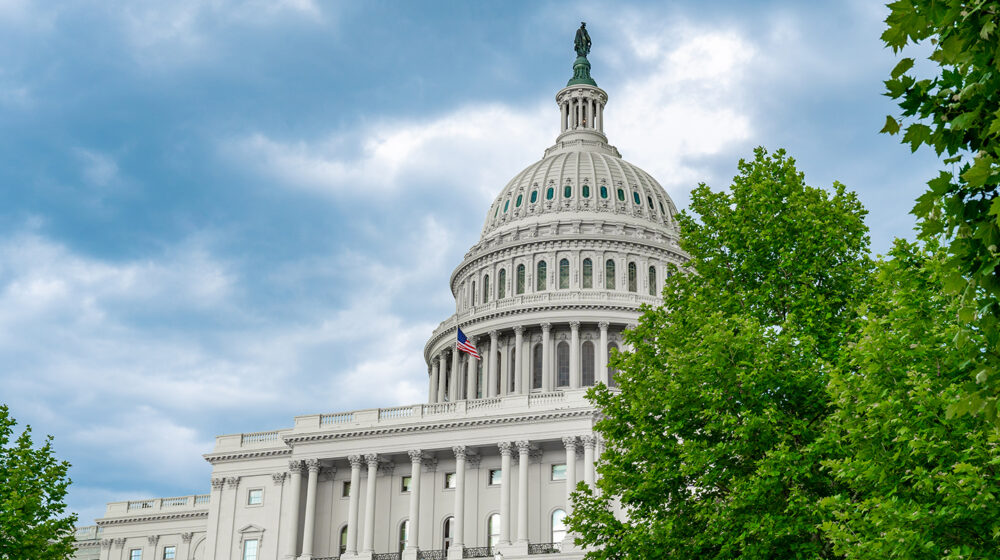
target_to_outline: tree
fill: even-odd
[[[916,151],[922,144],[934,149],[948,167],[928,183],[928,188],[917,200],[912,212],[920,219],[921,237],[926,240],[942,237],[948,240],[949,259],[945,262],[941,281],[948,292],[961,295],[963,304],[956,311],[970,331],[982,332],[982,346],[969,355],[979,364],[973,371],[975,383],[970,383],[949,409],[949,413],[983,413],[988,419],[997,419],[997,400],[1000,392],[1000,219],[1000,44],[1000,2],[983,0],[899,0],[889,5],[891,12],[881,39],[897,53],[911,43],[929,42],[934,48],[928,59],[936,66],[934,77],[919,79],[913,58],[902,58],[885,83],[888,96],[897,100],[902,113],[900,120],[888,115],[882,132],[892,134],[903,132],[902,141]]]
[[[956,314],[960,301],[941,293],[939,276],[944,255],[933,243],[925,250],[898,240],[888,259],[880,265],[877,287],[858,321],[859,337],[845,349],[838,368],[831,371],[829,388],[836,408],[829,420],[824,442],[830,446],[830,459],[824,463],[840,485],[840,492],[823,500],[825,519],[822,526],[836,552],[848,560],[1000,558],[1000,432],[978,430],[972,417],[945,419],[943,412],[948,403],[955,401],[971,365],[951,345],[961,328]]]
[[[17,438],[12,440],[16,423],[5,405],[0,405],[0,560],[53,560],[70,558],[73,553],[75,514],[66,515],[66,505],[64,501],[70,481],[67,475],[69,464],[56,459],[52,447],[52,439],[49,435],[41,447],[36,447],[32,441],[30,425]]]
[[[704,183],[693,190],[689,213],[680,214],[681,245],[691,257],[689,274],[674,274],[665,282],[663,307],[645,309],[637,327],[625,334],[634,351],[615,356],[620,393],[598,385],[589,395],[604,415],[595,427],[607,444],[599,463],[598,493],[579,486],[569,524],[592,558],[831,558],[832,551],[819,531],[818,499],[834,494],[830,477],[821,468],[816,442],[831,408],[825,388],[827,366],[849,335],[857,305],[866,295],[870,268],[865,212],[855,195],[836,183],[832,193],[809,186],[783,151],[770,154],[758,147],[753,161],[742,161],[729,191],[713,192]]]

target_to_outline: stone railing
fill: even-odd
[[[570,302],[583,305],[592,304],[597,305],[609,303],[615,303],[624,304],[638,308],[641,304],[659,305],[663,302],[659,296],[651,296],[635,292],[610,291],[601,289],[585,290],[553,290],[512,296],[467,308],[458,313],[455,319],[463,323],[467,322],[477,316],[512,309],[521,309],[550,304],[558,304]],[[451,329],[454,325],[454,321],[445,321],[432,333],[431,340],[443,329]]]
[[[528,546],[528,555],[539,554],[561,553],[561,543],[530,543]]]
[[[414,406],[400,406],[402,407],[384,408],[378,409],[378,419],[382,420],[400,418],[407,418],[413,416],[414,410]]]
[[[418,551],[417,558],[419,560],[447,560],[447,550],[443,549],[438,549],[436,550],[422,550]]]
[[[102,528],[95,525],[91,526],[77,527],[74,532],[75,541],[93,540],[97,539],[103,532]]]
[[[347,412],[345,413],[326,414],[322,415],[321,414],[320,425],[329,425],[354,422],[353,412]]]
[[[110,518],[115,517],[151,514],[189,510],[206,510],[209,504],[210,494],[196,495],[116,502],[107,503],[105,517]]]
[[[389,552],[387,553],[378,553],[372,554],[372,560],[401,560],[402,553],[398,552]]]
[[[492,556],[492,552],[491,547],[487,546],[483,547],[465,547],[463,551],[463,558],[488,558]]]
[[[262,443],[280,441],[280,430],[274,430],[270,431],[247,433],[241,434],[241,445],[256,443]]]

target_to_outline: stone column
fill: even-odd
[[[308,459],[306,463],[308,470],[308,478],[303,533],[302,552],[299,558],[305,560],[310,560],[313,555],[313,547],[315,523],[315,511],[317,483],[320,466],[318,459]]]
[[[451,377],[449,391],[449,397],[452,402],[461,400],[461,396],[459,394],[459,378],[461,375],[459,364],[459,352],[456,347],[451,350],[452,358]]]
[[[510,496],[511,488],[510,479],[512,474],[511,469],[511,454],[513,445],[508,441],[498,443],[501,454],[500,523],[500,528],[499,545],[508,545],[511,543],[510,534]]]
[[[519,472],[518,477],[518,494],[517,537],[517,542],[523,544],[528,544],[528,469],[530,449],[530,445],[528,441],[518,441],[514,444],[517,445],[519,462],[518,467]]]
[[[351,467],[351,484],[349,498],[347,548],[346,555],[356,555],[358,550],[359,493],[360,489],[360,472],[363,461],[362,455],[352,455],[348,457]]]
[[[496,387],[498,376],[498,366],[496,356],[499,333],[496,329],[489,332],[490,338],[488,362],[487,383],[487,388],[483,393],[483,397],[494,397],[498,396]]]
[[[446,383],[446,376],[448,367],[446,354],[443,350],[438,357],[438,365],[437,369],[438,373],[437,398],[437,402],[441,403],[445,401]]]
[[[571,495],[575,488],[576,484],[576,437],[572,436],[563,437],[563,441],[566,451],[566,499],[565,510],[568,515],[572,512],[572,508]]]
[[[579,333],[580,321],[570,321],[571,330],[570,353],[569,369],[570,385],[570,389],[576,389],[582,387],[582,374],[580,356],[580,338]]]
[[[524,327],[520,325],[514,327],[515,336],[513,361],[514,359],[514,394],[525,394],[529,392],[530,388],[526,390],[523,382],[522,373],[522,366],[523,358],[522,351]]]
[[[595,454],[596,438],[592,435],[585,435],[580,438],[584,448],[584,462],[583,467],[584,471],[583,476],[584,481],[589,487],[593,488],[595,481]]]
[[[466,455],[468,449],[463,445],[452,447],[456,460],[456,481],[454,511],[454,516],[455,520],[454,527],[455,533],[452,540],[452,544],[451,548],[457,551],[460,559],[464,544],[464,519],[465,485]]]
[[[411,474],[410,493],[409,516],[409,534],[406,548],[418,551],[419,524],[420,512],[419,508],[420,498],[420,483],[422,463],[422,450],[409,450],[408,454],[411,460]]]
[[[296,558],[298,553],[298,543],[301,487],[302,481],[301,479],[302,471],[305,467],[304,461],[299,460],[289,461],[289,469],[291,473],[291,488],[290,486],[291,498],[290,511],[288,516],[289,522],[287,527],[288,533],[285,555],[288,558]]]
[[[439,385],[438,375],[439,371],[438,363],[436,359],[432,357],[430,371],[429,395],[428,402],[431,404],[438,402],[437,397]]]
[[[604,104],[600,103],[598,106],[599,117],[598,115],[599,128],[598,130],[603,133],[603,116]]]
[[[608,366],[608,331],[609,323],[605,321],[599,322],[600,334],[600,347],[598,350],[598,381],[603,383],[607,386],[609,385]]]
[[[473,400],[477,398],[477,368],[479,360],[476,359],[469,354],[467,358],[466,395],[466,400]],[[478,350],[477,339],[470,337],[469,340]]]
[[[375,507],[375,495],[379,458],[377,454],[368,454],[364,456],[367,464],[367,471],[368,475],[366,487],[366,517],[364,529],[364,542],[363,553],[374,553],[374,541]]]
[[[551,378],[552,374],[551,359],[551,324],[546,322],[541,324],[542,330],[543,357],[542,372],[542,391],[551,391],[553,384]]]

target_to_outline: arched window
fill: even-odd
[[[405,520],[399,525],[398,542],[398,551],[402,551],[406,549],[408,545],[409,520]]]
[[[557,386],[569,386],[569,345],[567,342],[563,341],[557,345]]]
[[[582,386],[592,386],[595,382],[594,370],[595,356],[595,347],[592,341],[585,341],[582,345],[582,354],[581,359],[582,371]]]
[[[628,290],[631,292],[637,292],[637,268],[635,262],[630,262],[628,265]]]
[[[571,186],[568,185],[564,187],[564,198],[568,198],[567,199],[571,197],[571,193],[572,191]]]
[[[506,285],[506,273],[505,269],[501,269],[498,274],[498,299],[502,299],[505,297]]]
[[[471,300],[470,307],[474,307],[476,303],[476,286],[475,281],[472,281],[471,286]]]
[[[647,196],[647,200],[649,207],[652,213],[653,206],[654,208],[653,199],[649,196]]]
[[[608,259],[605,266],[605,288],[611,290],[615,289],[616,285],[615,279],[616,275],[616,271],[615,264],[614,260]]]
[[[657,294],[656,270],[654,266],[650,266],[648,275],[649,277],[649,294],[652,296],[658,295]]]
[[[641,203],[639,195],[637,192],[633,192],[633,198],[634,202],[637,206],[641,206]]]
[[[525,290],[525,266],[521,264],[517,266],[516,275],[516,294],[519,295],[523,294]]]
[[[507,362],[508,366],[508,393],[514,393],[515,389],[515,360],[516,352],[514,348],[511,348],[509,352],[509,358]]]
[[[606,186],[601,186],[600,189],[600,195],[602,199],[607,199],[608,197],[608,191]]]
[[[623,189],[619,188],[617,191],[617,196],[620,202],[621,201],[625,201],[625,193]]]
[[[485,275],[483,281],[483,296],[482,300],[484,304],[488,303],[489,299],[490,285],[489,280],[489,275]]]
[[[544,291],[546,288],[546,265],[545,261],[541,261],[537,263],[536,278],[536,291]]]
[[[593,288],[593,267],[592,260],[588,258],[583,260],[582,273],[582,278],[583,276],[582,285],[583,288]]]
[[[609,376],[608,385],[610,387],[617,387],[616,375],[617,373],[616,369],[615,369],[609,365],[608,368],[608,378]],[[607,363],[610,364],[611,360],[612,350],[617,351],[618,347],[616,343],[613,342],[608,344],[607,355]]]
[[[582,194],[584,198],[589,198],[590,196],[590,189],[589,185],[584,184],[582,188]]]
[[[534,346],[532,353],[532,389],[538,389],[542,388],[543,374],[543,349],[542,344],[539,343]]]
[[[498,396],[503,395],[502,387],[501,382],[500,367],[503,363],[502,356],[502,352],[498,350],[496,353],[497,375],[495,377],[495,394]]]
[[[487,523],[488,544],[491,550],[495,549],[495,548],[499,542],[500,530],[500,515],[496,513],[489,515]]]
[[[339,537],[339,554],[342,555],[346,553],[347,547],[347,541],[348,529],[346,525],[340,530]]]
[[[516,208],[521,206],[523,198],[523,195],[519,194],[517,197],[515,205]]]
[[[447,551],[451,546],[454,534],[454,517],[449,517],[444,520],[442,534],[443,535],[442,548]]]
[[[536,190],[532,192],[530,196],[530,202],[534,204],[537,200],[538,191]]]
[[[560,543],[566,538],[566,531],[565,518],[566,516],[565,511],[558,509],[551,514],[551,541],[554,543]]]
[[[554,195],[554,189],[553,187],[549,187],[546,192],[546,199],[549,200],[553,199]]]
[[[559,268],[559,289],[569,289],[569,263],[568,259],[560,259]]]

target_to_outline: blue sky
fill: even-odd
[[[363,2],[188,0],[133,2],[0,0],[0,400],[40,434],[53,434],[58,453],[73,463],[70,504],[86,524],[102,514],[104,501],[208,492],[209,467],[202,458],[217,434],[287,427],[294,415],[420,402],[427,395],[422,346],[433,328],[454,310],[447,277],[478,237],[491,198],[521,169],[539,158],[559,130],[554,95],[571,75],[573,33],[582,19],[591,31],[593,76],[609,94],[605,131],[626,159],[654,174],[682,208],[699,180],[721,189],[756,145],[789,150],[812,185],[827,186],[837,179],[858,192],[868,208],[874,250],[886,251],[893,236],[912,236],[909,207],[937,165],[932,154],[912,154],[895,139],[876,134],[893,105],[879,94],[896,57],[878,41],[886,9],[873,2],[678,2],[624,3],[466,2]]]

